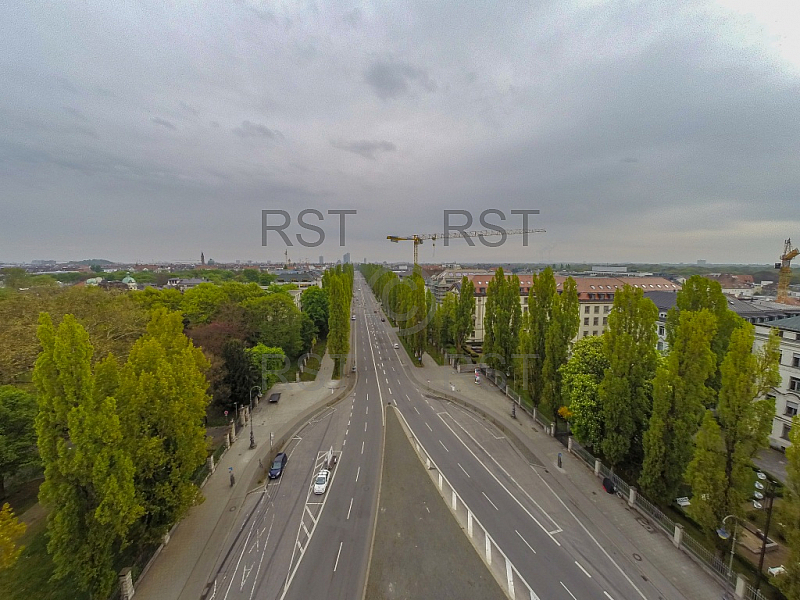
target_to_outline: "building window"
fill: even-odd
[[[593,321],[593,325],[596,326],[599,324],[599,319],[598,317],[594,317]]]
[[[657,350],[659,351],[663,351],[664,349],[664,343],[661,341],[660,340],[657,344]]]
[[[524,297],[523,298],[523,305],[527,305],[528,303],[528,297],[526,296]]]
[[[585,311],[584,309],[585,314],[589,314],[590,312],[590,308],[587,304],[587,306],[585,306]]]
[[[663,337],[665,334],[665,327],[663,326],[659,326],[658,329],[658,335]]]
[[[798,402],[788,401],[786,403],[785,416],[792,417],[796,416],[798,412]]]
[[[598,335],[598,331],[596,330],[595,329],[592,333],[593,336],[597,336]]]
[[[586,317],[585,316],[583,325],[588,326],[589,324],[589,317]]]
[[[783,424],[782,435],[781,433],[781,438],[787,440],[789,439],[789,435],[791,430],[791,426],[786,424]]]
[[[606,326],[607,326],[608,322],[608,318],[607,317],[603,317],[603,325]]]
[[[583,337],[587,337],[589,332],[587,331],[589,330],[585,330],[584,332],[583,330]]]
[[[605,313],[609,313],[610,311],[610,306],[606,305],[602,308],[604,309],[603,312]]]
[[[797,392],[800,392],[800,378],[790,377],[789,382],[789,390]]]
[[[597,314],[599,313],[600,307],[599,305],[595,305],[594,308],[594,313]]]
[[[791,366],[796,367],[800,367],[800,355],[796,354],[794,354],[792,360]]]

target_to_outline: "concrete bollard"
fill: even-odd
[[[230,428],[231,426],[230,437],[230,443],[232,444],[236,439],[236,434],[235,423],[231,422]]]
[[[573,439],[574,438],[570,437],[568,439],[568,452],[573,453]]]
[[[129,600],[133,597],[135,592],[132,579],[131,568],[127,567],[120,571],[119,575],[120,591],[120,596],[121,600]]]
[[[226,434],[225,441],[226,450],[230,448],[232,444],[231,440],[231,436],[230,432]]]
[[[673,545],[677,548],[681,547],[684,532],[684,528],[681,524],[676,524],[673,536]]]
[[[207,464],[209,472],[209,473],[213,474],[215,471],[214,457],[213,456],[209,456],[207,460]]]
[[[599,477],[600,473],[600,469],[601,463],[599,459],[595,459],[594,472],[595,476]]]
[[[635,487],[631,486],[629,489],[629,494],[628,503],[629,507],[633,508],[635,506],[637,495],[637,491]]]

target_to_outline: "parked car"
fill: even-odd
[[[381,317],[381,321],[384,322],[385,322],[385,318],[383,317]]]
[[[317,475],[314,481],[313,492],[318,495],[326,493],[327,486],[329,481],[330,473],[327,469],[321,469]]]
[[[270,479],[274,479],[280,477],[283,471],[288,460],[288,455],[282,452],[277,454],[275,459],[269,471],[268,476]]]

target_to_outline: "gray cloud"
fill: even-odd
[[[241,126],[231,130],[236,135],[243,138],[254,137],[258,137],[272,139],[282,137],[282,135],[279,131],[269,128],[262,124],[254,123],[248,120],[242,122]]]
[[[758,10],[742,16],[707,0],[623,3],[574,1],[517,3],[513,11],[495,3],[427,2],[352,4],[264,3],[260,0],[201,4],[190,22],[176,7],[159,5],[159,19],[142,19],[138,11],[89,0],[87,6],[69,4],[30,12],[24,3],[0,3],[0,21],[12,24],[2,41],[13,61],[0,61],[0,173],[4,189],[0,199],[0,261],[101,256],[126,260],[184,259],[199,256],[199,245],[216,260],[282,260],[285,247],[260,247],[260,210],[357,209],[347,222],[347,248],[338,247],[337,219],[325,220],[326,244],[318,249],[289,248],[290,258],[340,258],[346,250],[359,259],[411,260],[411,247],[386,243],[384,235],[442,231],[444,209],[471,210],[475,229],[482,210],[495,207],[505,212],[509,228],[522,226],[512,209],[539,208],[531,225],[548,229],[524,247],[513,237],[501,248],[431,245],[420,248],[422,261],[668,261],[773,262],[785,238],[799,229],[800,153],[800,59],[774,43],[775,28],[794,16],[758,21]],[[91,35],[91,48],[73,42]]]
[[[392,152],[396,150],[395,144],[387,141],[373,141],[363,140],[351,141],[333,140],[330,144],[336,148],[357,154],[365,158],[374,159],[377,153]]]
[[[437,83],[431,79],[426,71],[407,64],[379,61],[375,61],[367,69],[364,76],[365,80],[382,100],[392,99],[408,93],[410,84],[416,84],[428,93],[437,91]]]
[[[151,122],[155,124],[166,128],[174,131],[177,130],[176,126],[171,122],[167,120],[157,117],[152,117]]]

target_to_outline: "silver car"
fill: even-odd
[[[326,469],[322,469],[317,475],[314,481],[313,493],[319,495],[324,494],[326,491],[330,476],[330,472]]]

